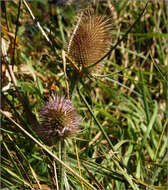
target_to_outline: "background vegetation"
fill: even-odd
[[[167,91],[166,82],[166,66],[168,59],[168,37],[167,12],[166,1],[150,1],[145,9],[146,1],[106,1],[93,1],[92,8],[96,14],[106,15],[111,18],[113,26],[112,34],[113,39],[111,44],[112,48],[120,39],[124,38],[104,61],[104,67],[101,75],[83,79],[83,83],[78,83],[78,89],[73,92],[72,100],[83,119],[81,126],[81,131],[75,138],[67,139],[66,178],[66,189],[117,189],[167,189],[167,146],[166,129],[168,120],[166,108],[166,95]],[[2,58],[2,66],[1,107],[3,111],[1,117],[1,189],[57,189],[54,157],[57,153],[51,154],[52,150],[43,144],[39,145],[40,140],[34,131],[32,126],[34,114],[38,118],[38,112],[45,101],[47,101],[53,91],[60,95],[66,95],[68,79],[66,79],[62,61],[63,57],[62,51],[66,49],[66,42],[71,33],[77,16],[81,10],[87,8],[87,3],[68,2],[65,6],[57,6],[55,2],[41,1],[26,1],[30,9],[28,10],[24,1],[1,1],[1,25],[3,42],[2,47],[7,51],[6,58]],[[9,72],[9,67],[16,77],[16,83],[14,83]],[[73,66],[67,61],[67,72],[71,72]],[[132,25],[132,29],[124,36]],[[30,14],[32,10],[35,19]],[[42,28],[39,29],[38,21]],[[74,173],[69,168],[73,169]]]

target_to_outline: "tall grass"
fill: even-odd
[[[41,140],[37,134],[39,121],[39,111],[42,106],[49,98],[53,92],[65,96],[69,93],[68,87],[71,82],[71,78],[74,68],[73,64],[65,55],[68,40],[76,23],[77,18],[83,10],[88,8],[86,3],[80,7],[73,2],[60,7],[46,1],[2,1],[1,25],[2,33],[2,78],[1,103],[1,189],[58,189],[57,172],[58,162],[65,169],[64,188],[69,189],[113,189],[117,190],[126,189],[167,189],[167,143],[166,132],[168,120],[166,107],[168,46],[167,47],[168,31],[167,24],[166,1],[149,1],[146,7],[147,1],[135,1],[93,1],[91,10],[95,14],[110,17],[112,24],[112,38],[111,45],[112,49],[103,61],[104,66],[101,74],[88,74],[80,79],[75,88],[71,99],[82,118],[80,130],[76,137],[66,139],[66,159],[63,161],[59,159],[58,152]],[[26,2],[30,9],[29,11],[26,6]],[[30,10],[34,16],[30,15]]]

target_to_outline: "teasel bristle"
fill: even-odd
[[[95,63],[100,59],[106,54],[110,47],[111,40],[111,36],[110,32],[112,27],[111,28],[110,20],[104,16],[90,15],[92,14],[86,13],[81,19],[79,16],[79,21],[74,29],[74,31],[69,41],[68,48],[68,54],[81,70],[82,71],[88,67],[89,66]],[[102,65],[102,62],[89,69],[94,73],[98,73]]]
[[[39,112],[40,123],[41,125],[38,134],[43,139],[50,143],[51,140],[55,142],[56,142],[67,137],[71,137],[75,135],[79,130],[79,126],[81,122],[81,118],[80,117],[77,113],[75,108],[72,103],[71,100],[67,99],[63,96],[62,97],[56,96],[54,96],[50,98],[48,102],[46,102]]]

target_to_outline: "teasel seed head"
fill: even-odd
[[[92,15],[88,13],[83,16],[82,15],[81,21],[79,18],[80,24],[78,21],[77,24],[79,24],[75,27],[71,37],[69,41],[68,48],[68,54],[71,58],[77,65],[77,67],[81,69],[81,71],[82,71],[89,66],[95,63],[100,59],[106,54],[110,47],[111,39],[110,30],[111,32],[111,24],[108,22],[111,21],[104,16],[100,16]],[[95,73],[100,72],[101,66],[102,68],[102,63],[100,62],[92,68],[91,68],[87,71]]]
[[[39,112],[39,116],[41,124],[41,127],[38,133],[42,138],[43,139],[47,140],[47,142],[51,140],[54,140],[54,142],[64,139],[67,137],[71,137],[75,135],[79,130],[79,126],[81,122],[80,116],[77,113],[72,103],[69,99],[65,99],[65,97],[53,96],[54,97],[50,98],[48,102],[46,102]]]

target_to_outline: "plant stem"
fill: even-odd
[[[70,99],[71,99],[74,91],[76,87],[79,80],[78,72],[77,74],[75,70],[72,75],[71,77],[70,75],[70,82],[71,80],[70,86],[70,90],[69,95],[70,93]]]
[[[59,176],[58,180],[59,186],[61,190],[64,189],[64,181],[65,173],[65,169],[63,165],[59,163],[58,166],[58,174],[59,174],[58,178]],[[61,159],[64,163],[65,161],[66,155],[65,157],[66,153],[65,144],[64,140],[60,140],[59,143],[59,155],[60,161]]]

